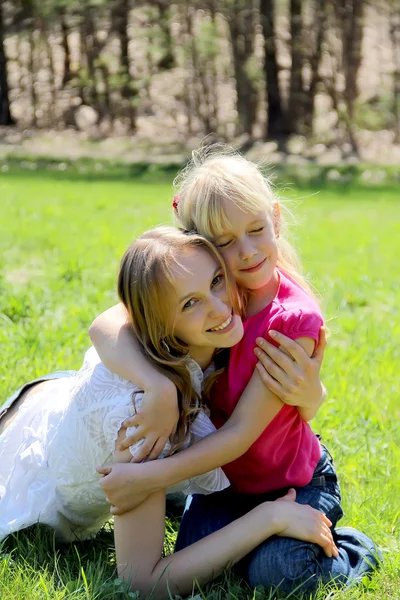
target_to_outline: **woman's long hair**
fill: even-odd
[[[189,426],[195,415],[201,406],[201,400],[193,388],[190,375],[185,360],[188,354],[188,346],[174,335],[171,319],[171,307],[175,301],[174,296],[172,267],[180,264],[180,259],[185,252],[191,249],[203,249],[219,262],[224,272],[233,309],[240,315],[240,301],[234,279],[230,276],[220,255],[214,246],[203,237],[197,234],[190,234],[173,227],[158,227],[142,234],[126,251],[121,261],[118,279],[118,293],[129,314],[134,331],[144,355],[156,368],[161,373],[168,377],[175,385],[178,391],[179,417],[176,434],[172,443],[174,452],[183,444],[189,434]]]

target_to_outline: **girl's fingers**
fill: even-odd
[[[126,512],[118,507],[112,505],[110,510],[111,514],[117,516],[115,515],[120,515]]]
[[[279,366],[274,360],[260,350],[261,349],[256,348],[254,352],[269,374],[280,383],[285,387],[290,386],[290,375],[293,380],[295,371],[293,368],[294,362],[287,358],[287,359],[292,364],[292,368],[287,368]]]
[[[284,393],[284,390],[281,384],[277,382],[274,378],[269,375],[264,366],[259,361],[256,365],[259,374],[264,384],[270,391],[280,398],[281,398]]]
[[[327,343],[326,335],[326,331],[324,326],[320,327],[320,331],[318,343],[315,349],[312,357],[317,360],[321,364],[322,364],[324,353]]]
[[[149,437],[145,439],[140,447],[136,450],[131,462],[140,463],[146,460],[152,452],[154,447],[157,440],[153,436],[149,436]]]
[[[325,553],[328,557],[332,557],[333,553],[333,542],[326,535],[322,534],[320,534],[320,542],[319,544],[323,549]]]
[[[287,352],[292,359],[296,362],[301,365],[306,363],[309,359],[308,355],[300,345],[295,341],[291,339],[277,331],[271,330],[268,335],[275,341],[279,344],[280,349]]]
[[[105,475],[105,476],[110,474],[112,469],[112,467],[110,466],[98,466],[97,465],[96,470],[99,474]]]
[[[286,501],[295,502],[296,500],[296,491],[294,488],[290,488],[285,495],[278,499],[277,501]]]
[[[133,427],[137,427],[141,425],[142,421],[141,417],[138,413],[124,420],[121,426],[123,428]]]
[[[265,356],[264,352],[272,359],[274,363],[283,369],[283,371],[293,376],[295,373],[295,363],[292,357],[288,355],[285,351],[278,348],[266,341],[262,338],[257,338],[256,342],[258,347],[261,351],[261,356]]]
[[[140,441],[144,436],[144,434],[141,427],[138,427],[134,433],[130,435],[125,437],[119,445],[119,450],[123,451]]]
[[[166,438],[160,437],[154,445],[152,450],[148,456],[147,460],[149,461],[157,459],[160,455],[164,449],[165,446],[168,441],[168,438]]]
[[[332,526],[332,522],[327,518],[325,514],[321,513],[323,521],[326,523],[329,528]]]

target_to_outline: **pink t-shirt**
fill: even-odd
[[[318,343],[319,331],[323,321],[318,305],[298,284],[279,270],[280,280],[279,288],[275,298],[266,308],[244,320],[244,335],[241,341],[231,349],[228,369],[219,377],[213,388],[211,402],[211,417],[216,427],[220,427],[229,419],[252,375],[257,361],[253,351],[257,337],[262,336],[277,345],[267,334],[269,330],[274,329],[293,339],[304,337],[312,338]],[[300,416],[296,407],[284,405],[280,411],[256,441],[243,456],[223,467],[234,489],[241,493],[257,494],[294,486],[303,486],[309,483],[321,455],[321,447],[318,439],[309,426]]]

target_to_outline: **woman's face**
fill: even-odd
[[[203,367],[209,363],[216,348],[232,347],[239,342],[243,335],[243,325],[240,317],[233,312],[227,289],[224,273],[218,261],[205,248],[189,248],[179,258],[179,264],[172,267],[173,287],[175,292],[174,303],[171,312],[171,320],[174,335],[188,345],[191,357]]]

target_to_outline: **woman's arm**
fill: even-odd
[[[185,596],[191,593],[195,582],[202,586],[218,576],[224,569],[233,565],[259,544],[272,535],[279,535],[313,542],[322,546],[327,556],[338,556],[329,527],[331,523],[322,513],[309,507],[295,503],[294,489],[283,499],[273,502],[263,503],[239,519],[188,547],[174,554],[161,559],[165,529],[165,492],[160,491],[152,495],[138,507],[122,516],[115,517],[114,530],[118,576],[131,586],[132,591],[138,590],[146,595],[151,592],[155,599],[177,594]]]
[[[318,344],[311,356],[295,341],[278,332],[275,332],[275,340],[280,344],[278,348],[263,338],[257,338],[255,351],[260,363],[264,368],[260,369],[260,375],[268,389],[276,395],[286,404],[299,407],[318,410],[326,398],[327,392],[320,379],[320,372],[326,345],[325,327],[321,327]]]
[[[96,350],[101,360],[108,369],[123,378],[133,382],[145,392],[140,410],[136,416],[136,420],[138,439],[145,438],[145,441],[135,456],[135,460],[140,462],[146,458],[151,459],[157,458],[163,449],[170,436],[174,432],[179,416],[176,387],[168,378],[158,372],[142,353],[129,321],[128,313],[122,303],[109,309],[95,319],[89,329],[89,335]]]

